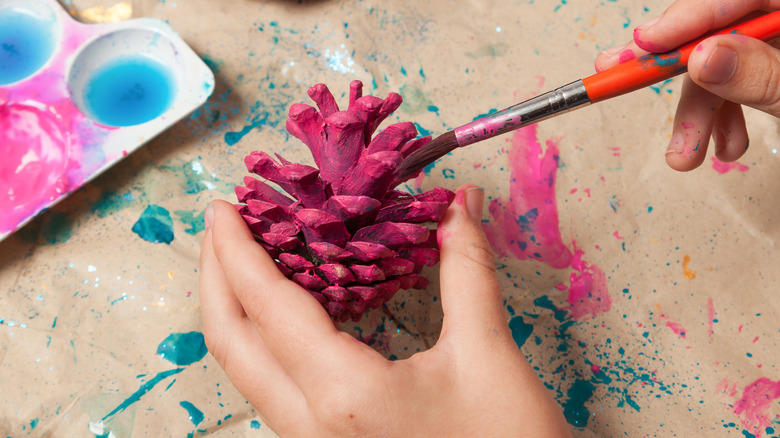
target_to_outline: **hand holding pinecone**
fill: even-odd
[[[396,123],[373,135],[379,125],[401,105],[402,96],[391,92],[385,100],[372,96],[362,96],[362,83],[354,80],[350,85],[349,105],[347,111],[341,111],[329,89],[322,83],[311,87],[308,93],[319,109],[303,104],[295,104],[290,107],[286,130],[309,147],[317,167],[289,162],[276,153],[276,160],[264,152],[253,152],[244,159],[248,170],[284,190],[287,196],[260,179],[245,177],[245,186],[236,186],[239,211],[256,239],[275,261],[281,272],[311,293],[325,308],[333,318],[343,322],[350,319],[358,321],[368,309],[379,307],[401,289],[424,289],[429,283],[420,273],[424,266],[433,266],[440,260],[435,231],[423,225],[440,221],[455,194],[440,187],[416,196],[393,189],[402,182],[396,178],[395,168],[410,154],[430,141],[430,136],[417,139],[418,131],[411,122]]]

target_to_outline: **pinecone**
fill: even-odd
[[[319,109],[303,104],[294,104],[290,109],[286,129],[309,147],[317,167],[289,162],[276,153],[277,161],[264,152],[253,152],[244,159],[248,170],[285,190],[287,196],[260,179],[245,177],[245,186],[237,186],[238,209],[257,240],[276,262],[280,271],[311,293],[325,308],[333,318],[342,322],[351,319],[358,321],[367,310],[380,307],[400,289],[424,289],[429,281],[419,274],[424,266],[433,266],[440,260],[435,231],[422,224],[440,221],[455,194],[441,187],[415,196],[392,189],[402,182],[396,179],[395,170],[405,157],[430,141],[430,136],[417,139],[418,131],[411,122],[395,123],[372,137],[379,124],[401,105],[401,95],[390,93],[385,100],[372,96],[362,96],[362,83],[354,80],[350,85],[348,111],[340,111],[334,97],[325,85],[319,84],[309,88],[308,93]]]

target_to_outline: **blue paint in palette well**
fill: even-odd
[[[0,11],[0,85],[10,84],[21,80],[31,75],[41,68],[52,55],[54,48],[54,37],[51,23],[31,15],[11,9]]]
[[[100,123],[110,126],[133,126],[150,121],[161,115],[170,107],[175,95],[175,86],[173,78],[168,69],[159,62],[146,56],[125,56],[113,60],[95,71],[87,82],[84,98],[88,112]]]

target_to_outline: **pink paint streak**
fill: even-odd
[[[557,269],[573,268],[576,272],[571,274],[568,301],[571,317],[577,319],[586,319],[608,311],[612,306],[604,273],[596,266],[589,264],[581,258],[585,253],[577,248],[576,242],[572,241],[571,249],[563,242],[559,228],[559,219],[555,189],[555,179],[558,167],[560,138],[553,138],[546,141],[546,149],[544,153],[537,137],[536,125],[518,130],[514,135],[508,157],[510,169],[510,195],[508,200],[498,198],[491,202],[489,208],[493,221],[485,225],[485,231],[499,257],[514,256],[520,260],[535,259]]]
[[[635,59],[636,57],[635,53],[630,49],[626,49],[619,54],[619,63],[622,63]]]
[[[712,339],[714,322],[715,316],[715,312],[713,300],[711,297],[708,300],[707,310],[708,314],[708,333],[710,340]]]
[[[764,430],[771,425],[769,410],[774,401],[780,398],[780,381],[773,381],[767,378],[760,378],[745,387],[743,391],[742,398],[733,404],[734,413],[738,415],[741,422],[746,429],[757,437],[760,437]]]
[[[714,170],[721,174],[727,173],[733,170],[736,170],[740,172],[747,172],[749,169],[749,167],[740,163],[736,162],[723,162],[719,160],[715,157],[712,157],[712,166]]]

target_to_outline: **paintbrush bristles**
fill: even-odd
[[[402,182],[415,176],[424,168],[438,159],[460,146],[457,141],[455,133],[452,130],[436,138],[408,156],[404,160],[396,169],[396,181]]]

